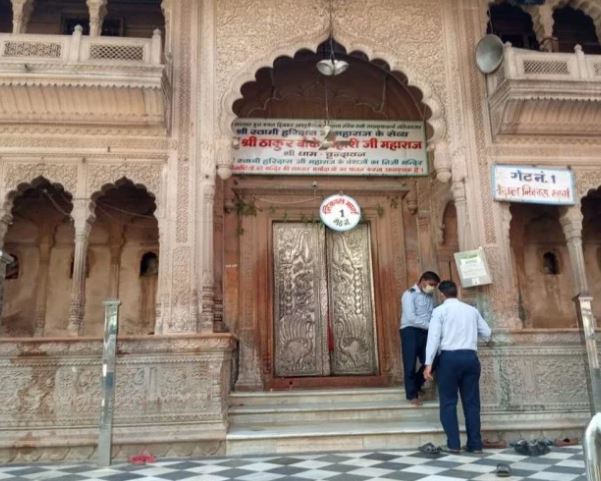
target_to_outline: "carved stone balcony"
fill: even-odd
[[[596,136],[601,135],[601,55],[585,55],[578,45],[573,54],[540,52],[514,48],[506,44],[503,64],[496,72],[487,76],[487,89],[493,135],[505,135]]]
[[[0,124],[36,124],[40,123],[138,127],[145,126],[158,127],[165,126],[167,108],[170,97],[170,84],[162,58],[160,33],[157,29],[151,39],[115,37],[91,37],[81,35],[81,27],[77,27],[73,35],[0,34]]]

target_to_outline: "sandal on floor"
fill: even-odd
[[[429,457],[435,458],[440,456],[441,454],[441,448],[437,447],[431,443],[426,443],[418,448],[418,451],[428,456]]]
[[[483,439],[483,448],[488,449],[503,449],[507,448],[507,442],[504,440],[491,441],[487,439]]]
[[[417,397],[410,400],[409,401],[413,406],[417,407],[421,407],[422,405],[422,401],[418,398]]]
[[[579,439],[577,438],[569,438],[565,437],[567,438],[558,438],[554,440],[554,445],[557,447],[578,445],[579,443]]]
[[[511,469],[509,465],[504,463],[499,463],[496,468],[496,473],[497,477],[510,477],[511,475]]]

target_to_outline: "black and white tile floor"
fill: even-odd
[[[310,481],[314,480],[345,481],[389,480],[394,481],[455,481],[462,480],[489,481],[501,479],[512,481],[532,480],[545,481],[586,481],[582,451],[580,447],[553,448],[546,456],[529,457],[516,454],[512,449],[487,451],[482,455],[463,454],[442,456],[436,459],[429,459],[417,452],[405,450],[349,453],[296,455],[252,456],[236,458],[216,458],[185,460],[160,460],[155,463],[141,466],[126,464],[115,464],[108,468],[99,468],[91,464],[0,466],[0,481],[54,480],[59,481],[127,481],[131,480],[150,481],[275,481]],[[498,463],[510,464],[513,476],[509,478],[497,478],[495,471]]]

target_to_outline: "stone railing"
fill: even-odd
[[[137,65],[161,65],[161,35],[159,29],[155,30],[151,39],[115,37],[91,37],[82,35],[79,25],[72,35],[4,34],[0,34],[0,63],[11,62],[22,64],[30,62],[57,63],[61,64],[72,63],[129,63]]]
[[[113,457],[121,459],[147,448],[154,454],[162,457],[219,454],[224,454],[232,354],[236,340],[229,334],[208,334],[209,335],[123,337],[118,339],[113,436]],[[78,460],[95,458],[101,403],[101,371],[102,339],[88,338],[45,338],[41,339],[0,339],[0,463],[42,460]]]
[[[504,80],[536,80],[582,82],[601,82],[601,55],[585,55],[580,46],[576,46],[574,53],[555,53],[543,52],[514,48],[509,43],[504,46],[504,58],[503,63],[497,71],[487,76],[488,93],[493,93]]]

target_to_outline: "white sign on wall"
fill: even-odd
[[[575,203],[574,175],[570,169],[554,169],[504,165],[495,165],[493,172],[493,195],[495,200],[502,201],[545,204],[566,205],[571,205]]]
[[[236,119],[233,126],[236,138],[233,153],[233,174],[301,175],[418,176],[428,175],[428,167],[424,123],[419,121],[375,121],[333,120],[328,122],[331,132],[326,138],[323,120],[281,119]]]
[[[320,218],[327,227],[340,232],[351,230],[358,224],[361,218],[361,210],[357,202],[350,196],[340,194],[336,194],[328,197],[323,201],[320,207]]]
[[[491,284],[492,280],[485,254],[483,248],[479,249],[454,253],[454,256],[462,287],[466,288],[489,284]]]

